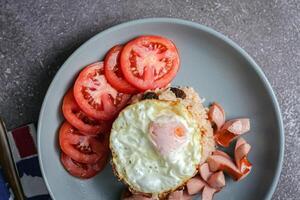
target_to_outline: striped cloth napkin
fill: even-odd
[[[36,130],[33,124],[28,125],[15,129],[7,133],[9,145],[12,153],[14,162],[19,176],[20,180],[26,199],[31,200],[49,200],[51,199],[48,193],[46,186],[42,177],[39,165],[37,152],[36,145]],[[0,166],[0,200],[13,200],[14,196],[7,182],[5,180]]]

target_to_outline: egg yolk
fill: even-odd
[[[185,136],[185,130],[180,126],[179,126],[175,128],[174,132],[176,136],[181,137]]]
[[[160,154],[164,156],[168,156],[170,153],[175,151],[183,145],[187,140],[187,134],[186,136],[187,131],[186,127],[178,120],[175,118],[171,116],[161,116],[151,123],[149,129],[150,140],[156,149]]]

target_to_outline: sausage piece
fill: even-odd
[[[247,118],[243,118],[239,119],[236,119],[227,121],[224,125],[224,128],[228,130],[230,132],[236,135],[240,135],[245,133],[249,131],[250,129],[250,120]]]
[[[247,143],[245,139],[241,137],[237,140],[235,147],[235,151],[240,145]]]
[[[204,163],[200,166],[199,171],[201,176],[204,181],[207,181],[208,179],[212,174],[212,172],[210,170],[208,163]]]
[[[189,195],[187,191],[185,189],[183,192],[182,200],[192,200],[194,196],[193,195]]]
[[[194,195],[200,192],[206,184],[201,178],[200,176],[195,176],[195,177],[189,180],[186,185],[188,194],[190,195]]]
[[[225,186],[225,177],[223,172],[221,171],[219,171],[211,175],[207,182],[210,186],[218,190],[219,190]]]
[[[223,108],[218,104],[217,103],[213,103],[210,107],[209,109],[208,116],[209,120],[216,125],[216,129],[217,131],[222,127],[225,122],[225,112]]]
[[[239,181],[243,179],[248,176],[251,171],[252,167],[251,163],[250,166],[248,163],[247,167],[244,168],[248,170],[243,170],[245,171],[243,175],[241,176],[243,177],[240,177]],[[249,162],[248,159],[247,161]],[[244,161],[243,163],[245,163]]]
[[[214,195],[217,190],[214,188],[207,186],[205,186],[202,193],[202,200],[212,200]]]
[[[239,180],[242,176],[243,175],[232,160],[229,159],[219,155],[211,155],[207,160],[207,162],[209,165],[210,170],[214,172],[220,170],[225,172],[229,175],[235,180]]]
[[[236,137],[245,133],[249,131],[250,129],[250,120],[246,118],[241,118],[243,119],[236,119],[227,121],[223,126],[215,135],[215,139],[218,144],[224,147],[228,147],[231,141],[233,141]]]
[[[211,154],[214,155],[219,155],[229,159],[230,160],[232,160],[232,158],[226,153],[220,150],[216,150]]]
[[[235,161],[237,166],[243,175],[243,176],[241,179],[246,177],[250,172],[252,168],[252,164],[249,161],[247,157],[248,157],[248,153],[249,153],[251,149],[251,145],[248,144],[243,138],[239,138],[236,144],[235,149]]]
[[[185,190],[178,190],[173,192],[169,195],[168,200],[192,200],[194,196],[193,195],[189,195],[187,191]]]
[[[248,156],[249,151],[251,150],[251,146],[247,143],[240,145],[235,151],[235,161],[237,165],[238,168],[242,167],[240,166],[240,162],[243,158]]]

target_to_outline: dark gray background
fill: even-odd
[[[227,36],[237,43],[249,53],[262,68],[274,89],[280,104],[284,120],[286,145],[283,169],[279,184],[273,198],[287,200],[300,198],[300,71],[300,1],[272,0],[248,0],[193,1],[189,0],[165,1],[161,0],[127,1],[98,1],[94,0],[86,1],[65,0],[61,1],[44,1],[38,0],[24,1],[14,0],[8,1],[0,0],[0,116],[4,118],[9,129],[25,123],[37,121],[42,101],[48,86],[56,72],[69,55],[84,42],[92,36],[105,29],[119,23],[134,19],[152,17],[173,17],[191,20],[211,27]]]

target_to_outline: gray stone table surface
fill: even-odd
[[[274,89],[280,104],[283,116],[285,131],[285,156],[282,174],[273,199],[300,199],[300,94],[300,1],[286,0],[232,0],[204,1],[178,0],[174,1],[152,0],[135,1],[125,0],[111,1],[89,0],[85,1],[65,0],[28,0],[24,1],[16,0],[0,0],[0,116],[4,118],[9,129],[25,123],[37,121],[41,105],[48,86],[58,69],[71,53],[90,37],[107,28],[125,21],[141,18],[154,17],[173,17],[186,19],[206,25],[224,34],[236,42],[250,54],[262,68]]]

